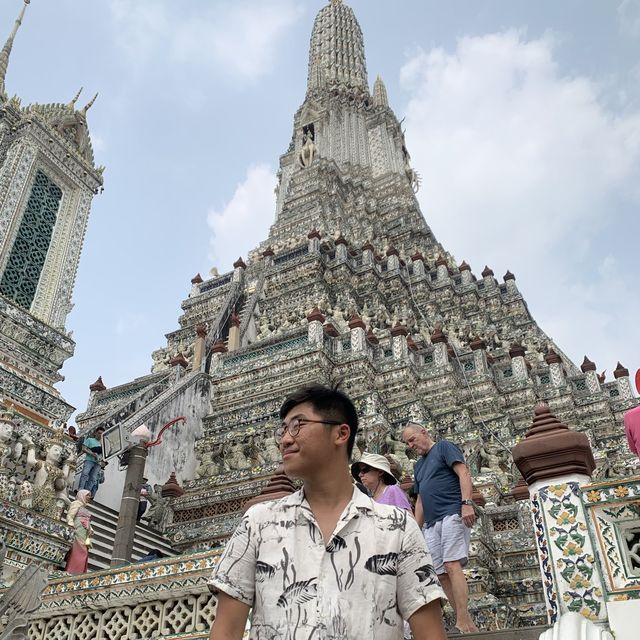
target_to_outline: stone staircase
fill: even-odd
[[[541,634],[549,628],[545,626],[537,626],[533,627],[529,627],[510,629],[506,629],[495,631],[481,632],[473,634],[455,635],[449,635],[450,638],[463,638],[466,640],[538,640]]]
[[[91,517],[91,525],[94,531],[93,539],[94,543],[89,555],[89,571],[108,569],[111,561],[113,545],[118,519],[118,512],[98,502],[92,502],[88,507]],[[172,548],[170,543],[163,535],[145,524],[144,515],[142,522],[136,525],[132,557],[132,563],[158,549],[164,556],[173,556],[178,554]]]

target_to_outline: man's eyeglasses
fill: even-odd
[[[363,464],[361,464],[359,470],[359,475],[365,474],[371,471],[373,469],[367,465]]]
[[[279,445],[287,431],[294,439],[299,433],[301,427],[308,423],[314,423],[330,425],[339,425],[343,422],[327,420],[314,420],[301,417],[299,418],[293,418],[287,423],[283,422],[279,427],[277,427],[274,433],[275,442]]]

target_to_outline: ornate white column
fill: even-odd
[[[373,257],[374,247],[368,240],[362,247],[362,265],[369,266],[373,264]]]
[[[351,331],[351,349],[353,353],[357,353],[366,351],[366,326],[361,317],[356,314],[354,314],[349,321],[348,325]]]
[[[191,287],[190,297],[198,296],[200,292],[200,286],[203,282],[203,278],[201,276],[199,272],[198,274],[191,279],[192,289]]]
[[[387,258],[387,269],[390,271],[398,270],[400,265],[399,258],[399,252],[395,247],[391,246],[386,252]]]
[[[596,364],[588,359],[589,358],[585,355],[583,362],[581,366],[581,370],[585,375],[585,379],[587,387],[590,393],[596,393],[602,390],[598,378],[596,370]]]
[[[619,399],[631,399],[633,395],[632,389],[629,377],[629,372],[619,361],[616,368],[613,373],[619,393]]]
[[[546,363],[549,365],[549,369],[551,384],[555,387],[560,387],[566,385],[565,374],[560,356],[551,348],[550,348],[544,358]]]
[[[467,264],[465,260],[460,264],[459,269],[461,276],[463,285],[468,285],[473,283],[473,277],[470,265]]]
[[[240,346],[240,325],[241,323],[240,318],[234,310],[230,320],[230,325],[228,339],[228,350],[233,351],[237,350]]]
[[[341,235],[335,240],[336,256],[337,261],[346,261],[348,257],[348,244],[345,238]]]
[[[496,283],[493,270],[486,266],[482,272],[483,281],[485,289],[491,288],[496,286]]]
[[[223,356],[228,350],[222,339],[219,339],[213,344],[212,351],[210,369],[210,373],[216,373],[222,371],[222,360]]]
[[[506,286],[507,294],[511,295],[515,295],[520,294],[516,284],[516,280],[515,275],[508,270],[504,276],[503,279]]]
[[[448,340],[447,336],[442,332],[441,328],[438,327],[430,337],[431,338],[431,342],[434,346],[434,364],[438,367],[446,367],[449,363],[449,359],[447,346]]]
[[[470,346],[473,353],[474,362],[474,366],[476,374],[483,374],[488,372],[488,365],[486,355],[486,343],[477,336],[471,343]]]
[[[407,339],[408,331],[405,326],[397,322],[395,326],[391,329],[393,356],[394,360],[402,360],[406,358],[408,353]]]
[[[308,249],[309,253],[320,253],[320,246],[321,234],[314,228],[308,235]]]
[[[541,401],[536,406],[532,428],[512,450],[513,458],[529,487],[530,501],[549,624],[555,624],[563,613],[576,612],[595,622],[603,623],[607,621],[603,584],[596,561],[596,554],[589,535],[586,515],[581,496],[581,486],[589,482],[595,463],[587,436],[583,433],[572,431],[551,413],[547,404]]]
[[[318,307],[315,307],[307,317],[308,325],[308,341],[310,344],[314,344],[318,346],[322,346],[324,339],[324,335],[323,324],[326,319]]]
[[[442,283],[447,282],[450,278],[448,268],[448,262],[443,256],[439,256],[435,263],[437,271],[437,282]]]
[[[247,266],[241,257],[233,263],[234,270],[232,278],[234,282],[240,282],[242,279]]]
[[[424,256],[419,252],[418,252],[412,256],[411,259],[413,263],[413,274],[416,276],[424,276],[426,272],[425,273],[425,269]]]
[[[525,350],[523,346],[517,343],[511,345],[509,351],[509,355],[511,359],[511,365],[513,373],[513,379],[521,381],[528,379],[528,372],[525,357]]]
[[[268,247],[262,252],[262,256],[264,261],[265,267],[270,267],[273,265],[275,252],[273,251],[272,247]]]
[[[101,376],[99,376],[95,382],[89,386],[90,392],[88,403],[88,407],[92,407],[95,403],[97,394],[102,391],[105,391],[107,388],[104,384]]]
[[[205,324],[198,324],[196,327],[196,337],[194,345],[193,366],[193,371],[198,371],[201,367],[205,357],[205,349],[207,330]]]

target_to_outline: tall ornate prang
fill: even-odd
[[[48,569],[60,563],[70,545],[71,531],[59,520],[70,501],[67,494],[74,477],[76,461],[75,445],[61,430],[73,411],[55,388],[64,362],[73,355],[75,345],[64,325],[72,305],[71,296],[93,196],[101,190],[103,169],[95,165],[86,119],[91,102],[81,109],[76,109],[79,93],[68,103],[22,105],[18,97],[8,98],[7,77],[11,52],[29,0],[25,0],[0,56],[0,412],[11,405],[13,415],[0,426],[3,453],[0,468],[0,485],[3,501],[0,505],[0,532],[7,543],[7,564],[13,568],[22,568],[32,561],[45,562]]]
[[[79,94],[66,104],[34,104],[22,107],[18,98],[8,98],[5,83],[11,50],[29,0],[24,5],[9,37],[0,54],[0,320],[0,395],[11,399],[20,413],[20,406],[43,417],[39,420],[45,424],[50,420],[66,420],[72,411],[52,386],[61,379],[59,371],[65,360],[73,354],[74,344],[65,328],[65,320],[72,307],[71,297],[92,199],[102,186],[102,168],[95,165],[86,121],[87,111],[93,101],[80,110],[75,109]]]
[[[431,426],[434,433],[458,443],[465,451],[483,507],[482,521],[474,531],[470,562],[471,606],[479,628],[547,623],[547,606],[528,501],[515,501],[510,489],[517,483],[509,450],[530,427],[531,407],[542,397],[562,422],[580,427],[594,444],[599,461],[607,449],[622,451],[621,414],[637,402],[628,392],[628,374],[619,366],[615,382],[593,383],[591,370],[581,371],[535,321],[510,271],[500,283],[488,267],[477,277],[438,242],[421,211],[414,190],[419,184],[401,126],[380,78],[369,88],[362,33],[351,7],[335,0],[320,8],[311,37],[308,81],[302,104],[294,115],[291,142],[281,157],[276,212],[268,237],[225,273],[196,278],[187,286],[176,326],[153,354],[152,372],[125,385],[96,391],[86,412],[77,418],[84,429],[105,425],[114,456],[140,421],[157,428],[168,415],[186,409],[187,423],[165,457],[150,455],[146,468],[154,482],[162,482],[173,468],[186,493],[172,499],[166,530],[177,548],[191,553],[206,549],[230,536],[247,503],[257,496],[273,496],[269,482],[277,472],[281,457],[273,436],[284,396],[304,383],[343,381],[363,420],[355,452],[366,448],[393,455],[406,473],[411,466],[398,430],[410,418]],[[123,481],[110,463],[102,495]],[[574,507],[575,495],[567,487],[562,499],[549,489],[548,498]],[[180,377],[169,367],[176,353],[181,353]],[[568,577],[580,588],[582,574],[578,571]]]

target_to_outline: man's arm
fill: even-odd
[[[220,590],[217,595],[218,601],[215,618],[210,635],[210,640],[241,640],[244,633],[250,609],[249,606],[235,599]]]
[[[473,488],[471,476],[467,466],[463,462],[458,462],[453,465],[453,471],[455,472],[459,479],[462,500],[471,500]],[[465,525],[469,528],[471,528],[475,522],[476,518],[474,507],[471,505],[467,505],[463,504],[461,510],[462,519]]]
[[[418,494],[415,507],[415,519],[419,527],[421,530],[424,524],[424,512],[420,494]]]
[[[417,610],[408,620],[414,640],[446,640],[447,636],[444,628],[441,610],[440,599],[435,599]]]

